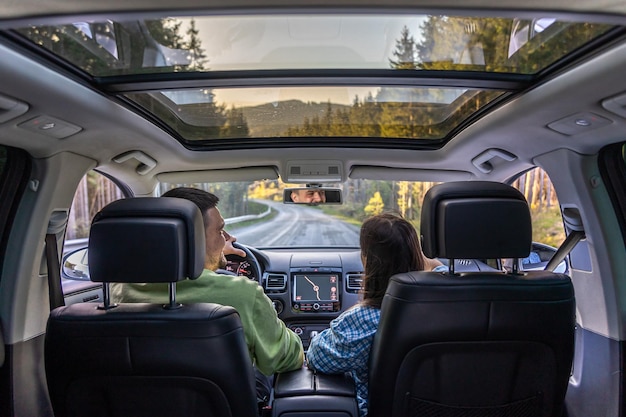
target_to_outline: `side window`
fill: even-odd
[[[86,246],[90,227],[91,221],[97,212],[106,205],[111,202],[125,197],[121,189],[112,181],[103,175],[95,171],[91,171],[85,175],[79,184],[75,194],[69,215],[64,251],[67,252],[82,246]]]
[[[61,283],[66,306],[77,302],[102,302],[102,286],[89,281],[89,274],[87,245],[91,221],[97,212],[108,203],[125,197],[124,193],[115,183],[96,171],[90,171],[81,180],[76,191],[70,210],[64,245],[64,252],[61,273]]]
[[[551,181],[547,173],[542,168],[534,168],[517,178],[512,185],[518,189],[526,198],[530,206],[533,231],[533,246],[529,257],[522,260],[522,268],[526,270],[543,269],[556,250],[565,240],[565,231],[559,201]],[[566,265],[558,267],[557,272],[565,272]]]

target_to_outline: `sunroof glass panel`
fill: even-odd
[[[201,89],[188,89],[130,93],[125,96],[147,111],[154,114],[188,142],[206,140],[236,138],[270,138],[293,137],[383,138],[439,140],[445,138],[452,130],[478,110],[503,95],[503,91],[450,88],[420,88],[367,86],[353,87],[318,86],[312,87]]]
[[[527,19],[425,15],[259,15],[255,16],[204,16],[126,21],[103,20],[97,21],[77,21],[55,26],[34,26],[17,29],[21,34],[88,73],[97,77],[151,73],[299,69],[385,69],[473,71],[522,74],[535,74],[611,29],[611,25],[592,23],[563,21],[550,18]]]
[[[503,74],[531,85],[537,74],[615,28],[606,24],[545,18],[518,18],[423,15],[324,14],[320,15],[259,15],[172,17],[148,20],[77,20],[53,26],[32,26],[15,29],[24,37],[95,78],[95,83],[121,83],[120,94],[176,132],[183,141],[193,143],[222,139],[302,137],[321,138],[379,138],[384,145],[386,138],[433,141],[448,139],[455,130],[487,106],[510,92],[498,89],[497,79]],[[264,86],[263,70],[282,70],[275,85],[293,85],[289,70],[310,70],[301,81],[305,86],[281,87]],[[421,77],[428,72],[428,85],[438,84],[432,73],[442,71],[442,85],[458,85],[466,87],[419,87]],[[310,85],[325,80],[333,69],[342,71],[336,85]],[[355,79],[371,80],[383,76],[381,85],[339,86],[343,82],[352,85]],[[160,91],[142,81],[175,82]],[[226,88],[232,75],[234,85],[241,76],[250,87]],[[176,81],[192,81],[188,85],[209,87],[182,89]],[[453,72],[463,72],[455,84],[447,83]],[[310,76],[319,70],[320,80],[312,80]],[[212,72],[219,72],[215,81]],[[482,90],[477,85],[491,87]]]

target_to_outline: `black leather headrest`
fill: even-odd
[[[425,194],[421,216],[421,230],[423,251],[428,258],[440,257],[452,259],[489,258],[524,258],[530,253],[532,238],[532,228],[529,208],[525,198],[518,190],[505,184],[493,182],[451,182],[434,186]]]
[[[205,232],[201,212],[195,204],[185,199],[162,197],[158,198],[133,198],[118,200],[106,206],[95,216],[90,230],[88,258],[91,280],[95,282],[120,282],[127,283],[174,282],[189,278],[197,278],[203,271],[205,252]]]

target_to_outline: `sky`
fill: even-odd
[[[258,69],[364,68],[387,69],[402,28],[406,24],[417,39],[419,27],[425,17],[421,16],[369,16],[365,15],[347,16],[316,15],[306,16],[226,16],[194,19],[208,62],[207,66],[211,71]],[[305,101],[325,102],[330,99],[334,103],[351,104],[357,94],[361,99],[369,93],[376,94],[377,87],[355,87],[313,89],[305,88],[247,89],[213,89],[217,102],[245,106],[294,99]],[[190,19],[183,19],[183,33],[189,25]]]

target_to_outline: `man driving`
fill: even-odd
[[[197,205],[201,212],[205,229],[206,249],[204,271],[197,279],[178,282],[176,288],[178,301],[184,303],[215,303],[234,307],[240,316],[250,357],[256,369],[266,376],[270,376],[277,372],[283,372],[297,369],[302,366],[304,357],[301,339],[279,319],[271,301],[258,283],[245,277],[221,274],[214,271],[226,267],[225,254],[236,254],[245,257],[245,252],[232,246],[235,239],[224,230],[225,222],[217,207],[218,197],[203,190],[181,187],[169,191],[162,196],[187,199]],[[169,295],[167,284],[152,283],[148,284],[111,284],[111,297],[117,302],[151,302],[166,301]],[[272,383],[257,373],[257,397],[261,400],[269,398]]]

